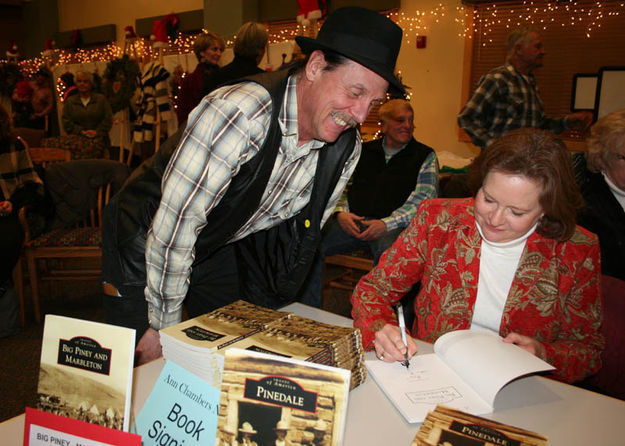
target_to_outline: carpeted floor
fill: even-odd
[[[26,406],[34,407],[37,387],[43,324],[35,324],[29,289],[26,288],[26,324],[18,334],[11,337],[0,339],[0,356],[2,360],[0,368],[0,422],[23,413]],[[84,282],[57,284],[57,290],[51,290],[44,286],[41,291],[42,295],[41,301],[42,313],[55,314],[88,320],[104,322],[104,314],[101,303],[100,286],[96,281]],[[331,290],[324,294],[324,309],[345,316],[350,316],[349,291]]]

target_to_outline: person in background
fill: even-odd
[[[586,204],[578,220],[579,224],[598,235],[601,248],[601,267],[603,274],[609,275],[625,280],[625,110],[620,110],[601,117],[591,128],[590,135],[586,143],[586,157],[588,169],[592,172],[581,186],[581,190]]]
[[[481,77],[473,94],[458,116],[458,125],[470,135],[473,144],[484,148],[509,130],[526,127],[545,129],[558,133],[571,128],[584,131],[592,121],[592,114],[586,111],[573,113],[561,118],[552,118],[544,114],[543,104],[532,72],[543,65],[543,58],[546,53],[539,33],[531,27],[525,27],[512,31],[507,37],[507,59],[505,64],[492,70]]]
[[[36,205],[42,202],[44,194],[43,183],[33,168],[33,164],[27,151],[20,141],[12,136],[10,116],[4,108],[0,105],[0,280],[0,338],[14,334],[19,328],[18,310],[19,304],[11,279],[12,272],[19,258],[24,238],[24,233],[18,218],[18,212],[24,205]]]
[[[194,71],[183,78],[178,97],[176,112],[179,125],[184,123],[192,109],[196,107],[205,94],[203,92],[210,76],[219,69],[219,61],[225,49],[225,44],[222,38],[216,33],[209,31],[205,31],[198,35],[194,42],[193,49],[198,61],[198,63]]]
[[[576,225],[576,214],[582,205],[582,199],[575,182],[570,155],[565,145],[549,132],[533,129],[519,129],[508,133],[483,150],[470,166],[469,181],[476,193],[474,198],[424,200],[417,215],[402,235],[383,255],[378,265],[359,282],[352,297],[354,326],[361,329],[365,348],[375,348],[378,358],[388,362],[403,360],[405,351],[393,306],[416,282],[421,281],[421,287],[414,304],[416,318],[411,333],[415,338],[430,342],[449,331],[472,328],[490,330],[553,365],[557,369],[549,375],[565,382],[577,382],[600,369],[604,339],[599,330],[602,320],[599,243],[595,235]],[[411,357],[416,351],[416,344],[409,338],[407,352]]]
[[[265,53],[268,40],[268,33],[262,23],[252,22],[245,22],[236,33],[233,51],[234,55],[234,60],[217,71],[208,79],[203,91],[203,95],[207,94],[222,84],[228,81],[263,72],[258,66]]]
[[[238,444],[240,446],[257,446],[257,442],[253,441],[252,436],[258,433],[248,421],[242,423],[242,425],[239,429],[240,438]]]
[[[289,429],[289,424],[283,420],[279,420],[276,425],[274,430],[276,437],[274,444],[274,446],[288,446],[292,444],[286,439]]]
[[[302,302],[314,306],[321,306],[322,280],[322,265],[326,255],[343,254],[362,249],[368,250],[376,265],[381,255],[394,241],[415,215],[422,200],[438,196],[438,162],[434,150],[413,138],[414,124],[414,112],[409,102],[403,99],[392,99],[379,108],[383,137],[363,144],[362,154],[348,188],[336,207],[334,217],[326,225],[320,249]]]
[[[62,82],[65,88],[63,92],[62,102],[64,103],[69,97],[79,93],[75,83],[74,76],[71,72],[68,71],[59,77],[59,81]]]
[[[73,159],[96,159],[105,157],[108,153],[109,145],[109,132],[112,126],[112,109],[106,97],[99,93],[93,92],[93,75],[85,71],[78,71],[75,76],[78,94],[67,97],[63,107],[62,116],[62,124],[67,135],[44,139],[41,144],[45,147],[56,147],[70,150]]]
[[[12,118],[14,127],[29,127],[33,113],[32,100],[33,89],[29,82],[24,79],[17,82],[11,98],[12,100],[12,111],[13,115]]]
[[[29,127],[39,129],[45,129],[46,125],[46,119],[50,114],[54,105],[54,98],[50,84],[51,74],[49,70],[43,67],[37,71],[35,78],[35,86],[31,100],[33,111],[31,118]]]

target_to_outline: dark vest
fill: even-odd
[[[421,167],[426,157],[434,151],[429,147],[416,141],[413,137],[406,147],[394,156],[386,163],[381,139],[363,144],[362,154],[354,173],[348,192],[349,211],[361,216],[376,218],[383,218],[388,216],[403,204],[415,188]]]
[[[113,283],[124,296],[124,286],[145,286],[145,244],[147,232],[160,200],[160,184],[165,166],[183,134],[181,130],[165,143],[155,158],[153,164],[132,179],[107,208],[103,225],[103,280]],[[267,136],[260,152],[243,165],[232,181],[224,196],[207,217],[207,224],[199,235],[195,245],[195,265],[209,258],[216,249],[224,245],[249,218],[257,208],[271,173],[281,141],[281,134],[278,117],[285,90],[289,72],[285,70],[269,73],[263,73],[247,78],[265,87],[272,97],[272,116]],[[344,133],[337,141],[321,148],[311,200],[299,215],[290,219],[293,227],[306,226],[318,231],[323,211],[336,184],[346,161],[353,150],[356,136],[355,129]],[[274,240],[268,229],[247,237],[254,236],[253,245],[268,243],[265,239]],[[289,239],[290,235],[284,235],[282,230],[278,238]]]
[[[590,173],[586,182],[580,188],[586,204],[585,208],[579,213],[578,224],[593,232],[598,236],[601,250],[601,265],[602,273],[625,280],[625,212],[618,201],[612,193],[601,173]]]

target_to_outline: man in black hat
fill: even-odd
[[[385,16],[363,8],[340,8],[328,16],[316,39],[297,37],[297,42],[308,57],[299,71],[266,73],[214,90],[191,113],[184,133],[163,174],[161,198],[147,237],[145,255],[149,327],[139,342],[137,353],[139,364],[161,355],[158,331],[181,321],[183,300],[189,316],[194,317],[241,298],[263,306],[276,307],[293,300],[307,273],[320,238],[320,228],[329,216],[354,169],[361,150],[360,136],[355,127],[365,119],[373,105],[383,100],[388,89],[403,91],[403,87],[393,74],[401,42],[402,30]],[[121,280],[107,284],[116,287],[119,299],[126,299],[132,290]]]

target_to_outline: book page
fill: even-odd
[[[513,344],[505,343],[499,335],[483,330],[460,330],[447,333],[439,338],[434,345],[435,354],[460,376],[478,394],[492,407],[496,396],[500,389],[513,379],[527,374],[555,369],[554,367],[528,352]]]
[[[390,363],[378,360],[369,360],[365,361],[368,370],[383,391],[409,423],[422,422],[429,411],[433,410],[438,404],[444,404],[448,406],[475,414],[489,413],[493,409],[485,402],[452,370],[434,354],[413,356],[410,361],[410,365],[408,369],[398,362]]]

